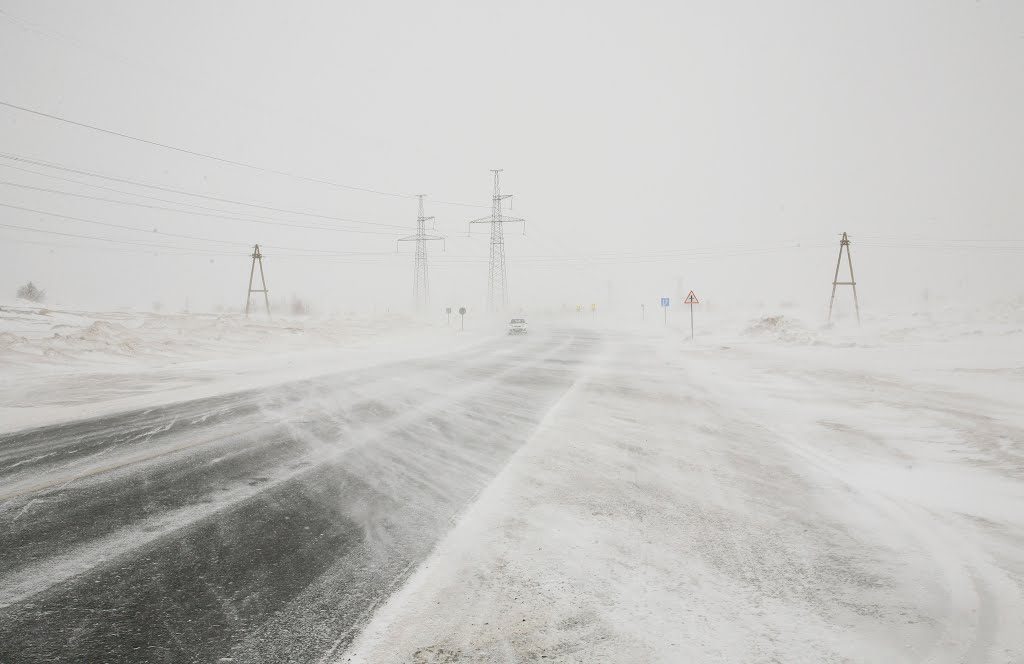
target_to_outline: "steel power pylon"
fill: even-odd
[[[525,232],[525,220],[521,218],[504,217],[502,207],[502,199],[511,198],[511,194],[502,195],[500,187],[500,174],[503,169],[491,169],[494,176],[494,187],[492,199],[492,212],[490,216],[472,220],[468,224],[490,224],[490,248],[487,303],[488,311],[493,312],[505,309],[508,305],[507,272],[505,261],[503,223],[523,223]]]
[[[837,285],[848,285],[852,287],[856,313],[858,324],[860,324],[859,305],[856,288],[856,282],[854,276],[852,265],[852,259],[850,253],[850,241],[846,232],[843,232],[840,243],[840,246],[836,269],[833,281],[833,288],[829,307],[828,320],[830,322]],[[847,256],[850,275],[850,280],[842,282],[838,281],[838,277],[844,248]]]
[[[271,315],[268,292],[264,275],[262,259],[263,257],[258,244],[256,244],[251,255],[252,261],[245,311],[246,316],[249,316],[251,305],[251,294],[260,292],[264,293],[266,309],[268,317]],[[262,289],[253,289],[253,280],[257,262],[259,266]]]
[[[434,216],[426,217],[424,213],[424,194],[418,195],[419,203],[419,210],[417,220],[417,230],[415,234],[399,239],[398,242],[415,241],[414,284],[414,306],[418,312],[423,312],[429,307],[429,288],[426,243],[433,240],[439,240],[444,243],[445,237],[426,234],[426,222],[434,219]]]

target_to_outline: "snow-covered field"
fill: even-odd
[[[327,652],[323,661],[356,662],[1017,662],[1024,661],[1024,315],[1019,302],[1001,309],[870,319],[860,329],[847,319],[831,328],[783,313],[726,319],[702,310],[695,344],[687,342],[682,327],[598,317],[532,318],[529,339],[508,338],[507,344],[536,343],[558,329],[579,329],[595,350],[578,358],[558,360],[556,342],[544,350],[547,371],[562,360],[570,386],[534,429],[505,436],[524,441],[501,472],[458,516],[432,553],[358,631],[352,645]],[[485,342],[504,348],[495,328],[466,331],[396,317],[258,321],[230,315],[170,315],[52,311],[15,303],[0,309],[0,431],[119,411],[468,348]],[[528,362],[507,392],[530,389]],[[423,408],[407,393],[394,409],[414,412]],[[460,369],[470,374],[483,363],[470,357]],[[316,404],[298,410],[309,419]]]
[[[455,325],[424,325],[402,315],[352,316],[325,319],[253,316],[249,319],[239,314],[162,314],[132,311],[102,312],[55,309],[16,300],[0,307],[0,432],[94,416],[299,379],[335,371],[441,352],[480,342],[481,332],[472,328],[457,334]]]

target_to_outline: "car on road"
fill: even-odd
[[[527,334],[527,324],[525,319],[521,318],[514,318],[510,320],[508,331],[508,335]]]

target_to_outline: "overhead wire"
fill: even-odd
[[[50,248],[79,250],[86,249],[93,251],[99,250],[123,254],[144,255],[158,254],[154,251],[128,248],[119,246],[108,246],[92,244],[84,244],[80,242],[54,242],[42,240],[34,240],[22,237],[4,238],[4,242],[50,247]],[[239,257],[246,254],[234,252],[198,251],[183,248],[179,249],[162,249],[164,255],[187,257],[206,257],[210,256]],[[86,235],[85,239],[93,241],[104,239]],[[41,229],[29,229],[38,232],[48,232]]]
[[[134,246],[142,246],[169,249],[181,249],[172,245],[168,245],[146,242],[139,242],[99,236],[94,236],[44,229],[5,223],[0,223],[0,228],[6,228],[72,238],[94,240]],[[205,253],[212,253],[218,255],[235,255],[231,254],[212,252],[202,252]]]
[[[155,229],[150,230],[133,226],[118,224],[42,210],[8,203],[0,202],[0,207],[4,207],[34,214],[38,214],[80,223],[84,223],[139,233],[154,234],[182,239],[250,248],[250,243],[230,240],[224,240],[202,236],[162,231]],[[266,244],[261,246],[268,248],[303,252],[336,255],[335,251],[323,249]]]
[[[104,134],[109,135],[159,148],[238,167],[332,187],[396,198],[416,198],[417,194],[412,194],[389,191],[362,186],[345,184],[279,169],[261,166],[200,151],[181,147],[132,135],[127,133],[76,120],[14,103],[0,99],[0,105],[8,108]],[[484,208],[488,205],[452,201],[434,200],[431,203],[440,204]]]
[[[619,264],[639,264],[754,255],[799,249],[816,249],[827,248],[832,245],[795,243],[772,247],[753,247],[674,250],[671,254],[662,251],[645,254],[616,255],[605,255],[596,263],[593,256],[521,256],[517,261],[527,264],[532,268],[605,266]],[[57,231],[10,224],[0,224],[0,228],[8,228],[64,237],[106,242],[132,246],[161,249],[182,256],[239,256],[248,254],[249,247],[245,244],[245,251],[232,252],[202,249],[150,242],[140,242],[107,237]],[[352,263],[386,263],[402,256],[392,252],[345,252],[325,250],[309,250],[266,245],[265,248],[274,249],[273,258]],[[487,261],[485,256],[437,256],[434,262],[445,264],[481,264]],[[40,243],[15,237],[14,242]],[[211,240],[192,236],[187,239]],[[131,229],[141,232],[147,232],[142,229]],[[1014,248],[1021,251],[1024,247]]]
[[[284,208],[220,197],[133,180],[70,167],[56,163],[38,160],[11,153],[0,152],[0,158],[73,173],[81,175],[113,181],[134,186],[225,203],[275,212],[337,221],[393,228],[399,228],[404,231],[408,230],[409,226],[368,221]]]
[[[386,235],[393,238],[397,233],[363,231],[341,228],[333,226],[315,226],[286,221],[280,221],[272,217],[266,217],[249,213],[234,212],[230,210],[163,198],[115,188],[38,171],[0,162],[0,167],[86,187],[159,202],[218,213],[210,216],[222,216],[226,219],[256,223],[262,223],[292,228],[296,228],[342,232]],[[378,224],[384,227],[390,227],[393,225],[376,222],[370,222],[355,220],[347,220],[355,223]],[[409,227],[395,224],[394,228],[403,232],[407,232]],[[114,202],[127,204],[135,202],[98,199]],[[80,195],[62,191],[62,193],[69,195]],[[187,210],[174,210],[183,212]]]
[[[609,264],[655,262],[716,255],[724,256],[807,247],[827,247],[831,245],[797,243],[774,247],[716,247],[693,249],[661,250],[653,252],[602,252],[586,255],[546,255],[517,257],[517,262],[537,265],[552,261],[563,264],[605,265]],[[96,220],[0,202],[0,206],[55,218],[141,233],[157,233],[164,236],[218,244],[249,247],[247,243],[179,233],[153,230]],[[892,240],[879,242],[863,241],[858,243],[863,246],[935,249],[952,249],[1023,250],[1024,246],[1006,245],[1004,241],[951,240],[916,240],[906,241]],[[132,205],[186,214],[201,214],[187,211],[126,201],[96,197],[0,180],[0,184],[112,203]],[[326,249],[272,245],[263,245],[267,248],[298,252],[293,256],[329,258],[340,256],[373,255],[385,255],[391,252],[339,252]],[[484,261],[480,256],[436,256],[435,262],[447,263]],[[251,221],[259,223],[264,220],[231,217],[224,215],[202,215],[219,217],[234,221]],[[305,227],[316,230],[330,230],[325,227]],[[296,224],[281,223],[285,226],[303,227]],[[1001,244],[978,244],[981,242],[1001,242]]]
[[[334,227],[305,225],[254,218],[239,217],[207,212],[197,212],[147,204],[92,196],[59,190],[23,184],[4,180],[0,180],[0,185],[16,187],[31,190],[96,201],[171,212],[190,215],[224,219],[231,221],[272,225],[285,227],[348,233],[380,235],[394,237],[397,233],[382,231],[377,231]]]

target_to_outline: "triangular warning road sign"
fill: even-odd
[[[699,304],[699,300],[695,294],[691,289],[689,293],[684,302],[686,304]]]

